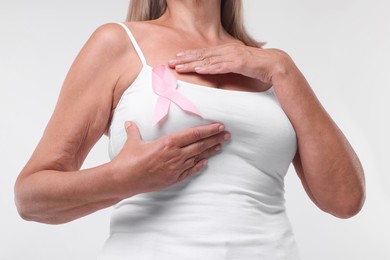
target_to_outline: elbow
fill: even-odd
[[[366,191],[364,175],[363,170],[359,163],[354,170],[350,171],[348,175],[351,176],[348,181],[344,181],[344,185],[341,185],[333,191],[331,196],[328,197],[332,202],[329,201],[330,209],[329,213],[339,218],[343,219],[347,219],[356,216],[362,209],[364,205],[366,197]],[[346,172],[343,172],[344,175],[347,175]]]
[[[23,220],[28,221],[33,221],[33,219],[31,215],[22,207],[21,206],[17,206],[17,211],[19,215]]]
[[[343,219],[347,219],[355,216],[362,210],[365,200],[365,192],[363,191],[359,193],[360,194],[354,196],[354,198],[345,199],[341,201],[334,207],[330,210],[328,212],[336,217]]]
[[[33,215],[30,209],[29,205],[32,205],[27,200],[24,195],[23,188],[22,190],[22,185],[17,181],[14,187],[14,200],[17,211],[19,215],[23,220],[30,221],[34,221]]]
[[[23,220],[27,221],[31,221],[45,224],[56,225],[63,224],[68,222],[70,222],[59,217],[48,216],[48,215],[43,212],[37,212],[30,210],[28,206],[22,206],[24,205],[16,200],[16,207],[19,215]]]
[[[25,204],[24,202],[17,198],[15,198],[15,202],[17,211],[19,215],[23,220],[28,221],[33,221],[40,222],[38,218],[36,216],[30,209],[30,207],[26,205]]]
[[[40,207],[27,194],[27,192],[22,189],[21,185],[17,183],[14,189],[14,200],[17,211],[19,215],[23,220],[36,222],[48,224],[61,224],[66,222],[57,217],[50,217],[48,212]]]
[[[39,220],[36,215],[34,211],[33,212],[34,207],[31,202],[24,198],[23,199],[24,196],[19,192],[15,189],[15,204],[17,211],[19,215],[23,220],[30,221],[34,221],[39,222]]]
[[[25,208],[20,206],[17,206],[17,210],[19,215],[22,219],[26,221],[37,222],[44,223],[44,221],[40,220],[42,219],[33,214]]]
[[[40,223],[56,225],[66,223],[71,221],[73,219],[66,219],[61,211],[55,209],[48,204],[47,199],[38,192],[40,189],[37,185],[30,181],[29,182],[29,178],[26,178],[25,174],[21,173],[16,180],[14,187],[14,202],[18,213],[21,218],[26,221],[31,221]]]
[[[32,210],[30,206],[28,205],[23,205],[26,204],[22,202],[17,199],[15,199],[16,208],[19,215],[23,220],[27,221],[31,221],[45,224],[56,225],[63,224],[69,222],[69,221],[57,216],[50,216],[47,214],[44,213],[46,212],[40,211],[40,212]]]
[[[338,218],[345,219],[347,219],[353,217],[358,214],[361,210],[362,207],[354,206],[345,206],[345,207],[335,210],[334,210],[330,212],[329,213]]]
[[[28,193],[25,187],[26,187],[30,186],[25,184],[25,178],[22,178],[21,174],[20,174],[17,179],[14,185],[14,201],[17,211],[19,215],[23,220],[30,221],[34,221],[34,219],[32,209],[35,207],[31,204],[33,204],[31,200],[32,195],[28,195]]]

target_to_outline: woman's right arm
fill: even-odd
[[[113,92],[123,73],[124,57],[132,51],[121,27],[115,24],[106,24],[97,29],[92,35],[80,52],[72,65],[64,82],[56,107],[40,141],[30,159],[19,175],[15,185],[15,201],[19,213],[24,219],[53,224],[65,223],[114,204],[136,194],[161,189],[178,182],[200,170],[206,164],[206,158],[216,153],[220,147],[220,143],[228,137],[221,124],[212,124],[186,130],[163,137],[154,141],[142,142],[136,125],[127,123],[126,128],[128,139],[115,160],[93,168],[80,170],[82,164],[92,147],[105,132],[108,126],[113,106]]]

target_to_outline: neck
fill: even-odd
[[[164,23],[169,24],[173,27],[178,28],[190,34],[200,35],[205,38],[211,39],[216,38],[220,38],[225,32],[222,26],[220,12],[221,4],[221,0],[167,0],[167,9],[163,16],[159,19]]]

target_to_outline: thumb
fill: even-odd
[[[133,141],[141,141],[141,135],[139,131],[139,129],[135,123],[130,121],[126,121],[125,124],[125,129],[127,134],[127,138],[132,140]]]

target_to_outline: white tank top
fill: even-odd
[[[168,115],[163,124],[153,124],[155,107],[159,97],[152,89],[152,67],[148,65],[140,48],[126,25],[119,23],[128,34],[133,45],[143,64],[142,68],[134,82],[124,92],[114,112],[109,133],[109,152],[111,160],[119,153],[127,138],[123,122],[130,120],[136,123],[144,141],[152,140],[175,131],[212,122],[222,122],[231,134],[231,140],[224,145],[220,153],[210,158],[207,167],[200,172],[185,180],[162,190],[139,194],[124,200],[114,206],[111,222],[110,235],[98,259],[123,260],[223,260],[227,259],[250,260],[295,260],[299,258],[291,227],[285,211],[284,188],[284,178],[297,149],[296,135],[289,120],[281,108],[272,88],[263,92],[249,92],[218,89],[177,80],[177,91],[191,101],[200,113],[201,117],[188,113],[174,103],[170,104]]]

